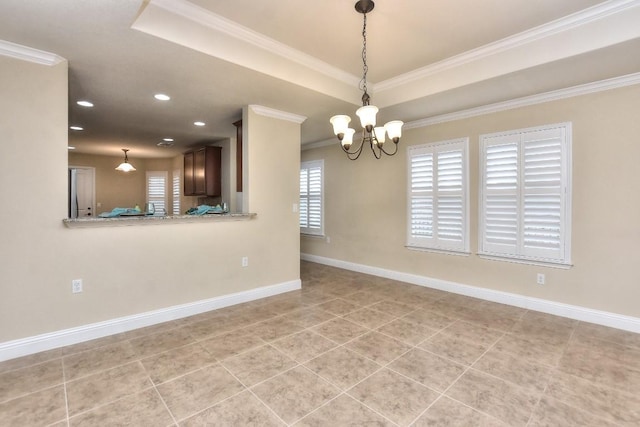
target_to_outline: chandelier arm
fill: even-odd
[[[392,153],[387,152],[383,147],[379,147],[381,151],[385,154],[389,156],[392,156],[396,154],[398,150],[398,144],[396,143],[394,143],[395,149]]]
[[[357,160],[360,156],[363,150],[364,145],[365,144],[361,143],[358,150],[357,151],[352,153],[348,152],[347,153],[348,158],[353,161]]]
[[[354,154],[361,150],[362,143],[360,143],[360,146],[354,151],[353,151],[350,149],[351,147],[348,149],[346,149],[341,143],[340,145],[343,151],[348,154]],[[352,144],[352,147],[356,145],[354,144]]]
[[[354,157],[351,156],[353,155],[347,155],[349,160],[352,161],[354,161],[358,159],[360,155],[360,152],[358,152],[358,154]]]
[[[373,152],[376,159],[380,159],[382,157],[382,153],[386,154],[387,155],[391,155],[385,151],[382,144],[381,145],[374,131],[372,130],[369,134],[368,140],[369,140],[371,148]],[[378,150],[376,155],[376,153],[375,148],[379,149]]]
[[[376,159],[380,159],[382,155],[380,147],[376,145],[377,149],[378,147],[378,152],[375,151],[373,140],[370,139],[369,141],[371,150],[373,154]]]
[[[345,149],[345,147],[341,145],[342,150],[345,152],[350,160],[357,160],[362,152],[363,150],[364,144],[364,140],[361,140],[359,145],[357,149],[354,151],[349,150]]]

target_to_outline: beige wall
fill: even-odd
[[[638,245],[640,241],[640,197],[638,172],[640,121],[637,117],[640,106],[640,84],[629,87],[405,131],[398,155],[375,161],[368,151],[356,162],[348,161],[337,145],[302,152],[302,161],[325,158],[325,231],[332,241],[306,237],[301,238],[301,252],[376,267],[528,296],[626,315],[640,317],[640,266],[638,262]],[[573,122],[572,268],[567,270],[480,259],[476,254],[478,246],[478,141],[481,134],[562,122]],[[467,257],[412,251],[405,249],[406,221],[406,150],[408,146],[460,137],[470,137],[470,234],[472,255]],[[537,272],[546,273],[546,285],[536,285]]]
[[[250,203],[252,211],[258,214],[256,219],[247,221],[72,229],[63,226],[62,220],[67,214],[67,63],[52,67],[33,64],[0,56],[0,120],[1,125],[0,188],[3,203],[0,213],[0,343],[7,341],[111,319],[299,279],[299,239],[296,216],[289,208],[298,198],[297,179],[299,167],[300,126],[247,113],[251,135],[246,140],[250,180],[254,180]],[[71,279],[84,279],[84,293],[71,294]],[[249,267],[241,268],[241,256],[249,256]]]
[[[246,185],[243,189],[246,200],[244,207],[245,212],[258,212],[257,222],[265,224],[252,237],[252,250],[258,255],[249,261],[259,268],[253,270],[258,280],[261,269],[272,270],[281,282],[291,276],[299,277],[299,256],[300,250],[299,227],[299,214],[291,209],[299,200],[300,138],[300,125],[286,121],[273,119],[258,115],[248,108],[243,111],[243,147],[245,179]],[[298,257],[295,261],[290,260],[286,254],[296,253]]]

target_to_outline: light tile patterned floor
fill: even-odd
[[[146,426],[342,426],[353,425],[380,426],[640,426],[640,335],[324,266],[302,262],[302,290],[72,346],[0,363],[0,426],[98,426],[121,425]]]

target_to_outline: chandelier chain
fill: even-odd
[[[362,33],[363,39],[362,57],[363,63],[363,76],[360,83],[360,89],[364,92],[363,97],[363,105],[369,105],[369,102],[367,90],[367,75],[368,71],[367,58],[367,43],[366,34],[367,16],[364,12],[364,20]]]

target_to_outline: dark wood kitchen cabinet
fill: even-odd
[[[207,146],[184,154],[184,196],[221,196],[221,147],[215,147]]]

